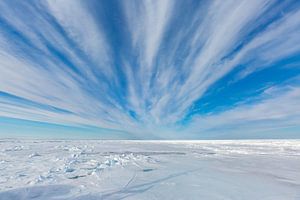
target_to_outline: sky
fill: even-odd
[[[300,1],[296,0],[275,1],[271,0],[225,0],[101,0],[35,0],[31,1],[3,0],[0,4],[0,137],[45,138],[128,139],[235,139],[300,138]]]

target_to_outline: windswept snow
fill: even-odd
[[[0,140],[0,200],[56,200],[131,199],[221,199],[234,199],[295,200],[300,199],[300,140],[225,141],[133,141],[61,140],[8,140]]]

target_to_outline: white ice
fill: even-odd
[[[15,140],[0,140],[0,200],[71,200],[116,199],[166,199],[242,200],[246,199],[281,200],[295,200],[300,199],[300,140],[214,141],[110,141],[88,140]]]

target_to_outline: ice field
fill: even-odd
[[[170,199],[239,200],[243,199],[284,200],[295,200],[300,199],[300,140],[263,140],[241,141],[112,141],[90,140],[17,140],[7,139],[0,141],[0,200],[63,200],[126,199]]]

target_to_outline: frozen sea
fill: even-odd
[[[6,139],[0,141],[0,200],[90,200],[113,199],[155,199],[174,200],[179,199],[228,200],[300,200],[300,140],[253,140],[245,141],[241,140],[235,141],[114,141],[92,140],[18,140]]]

